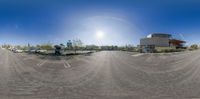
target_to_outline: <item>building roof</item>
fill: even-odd
[[[154,34],[150,34],[146,37],[149,38],[156,37],[167,38],[171,38],[173,36],[171,34],[161,33],[152,33]]]

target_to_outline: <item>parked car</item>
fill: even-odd
[[[12,52],[18,53],[22,53],[24,51],[22,50],[17,49]]]
[[[47,50],[36,50],[37,53],[43,53],[47,52]]]
[[[31,50],[28,52],[35,53],[36,53],[36,50]]]

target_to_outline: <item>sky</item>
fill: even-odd
[[[139,44],[139,40],[149,34],[154,33],[169,33],[174,35],[174,37],[187,41],[187,45],[195,43],[200,44],[200,27],[200,0],[31,0],[0,0],[0,44],[12,44],[17,45],[22,44],[24,45],[29,43],[34,45],[39,44],[47,43],[49,42],[55,44],[66,43],[68,40],[79,39],[86,45],[90,44],[103,45],[123,45],[130,44],[135,46]],[[98,33],[101,33],[102,37],[98,37]]]

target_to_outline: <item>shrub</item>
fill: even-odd
[[[198,45],[196,44],[194,44],[190,46],[191,51],[193,49],[194,50],[198,49]]]
[[[168,47],[170,48],[161,48],[157,49],[157,51],[155,52],[160,53],[165,53],[178,52],[184,51],[184,49],[178,49],[172,48]]]

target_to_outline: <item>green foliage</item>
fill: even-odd
[[[44,50],[52,50],[53,49],[53,45],[51,44],[44,44],[40,45],[37,45],[37,48]]]
[[[113,46],[101,46],[101,50],[118,50],[118,46],[117,46],[111,45]]]
[[[99,46],[93,45],[86,45],[85,49],[88,50],[98,50],[99,48]]]
[[[4,44],[3,46],[2,44],[2,48],[6,48],[7,49],[12,47],[12,46],[8,44]]]
[[[139,52],[139,51],[138,47],[136,47],[132,45],[128,44],[130,45],[122,46],[118,47],[118,50],[125,51],[135,52]]]
[[[73,43],[72,47],[73,45],[73,49],[76,53],[76,50],[78,50],[82,49],[83,45],[82,41],[79,39],[75,40],[73,40],[72,45]]]
[[[196,44],[194,44],[190,46],[191,51],[192,50],[194,50],[198,49],[198,45]]]
[[[165,53],[176,52],[180,52],[184,50],[178,49],[163,49],[162,48],[161,53]]]
[[[177,52],[186,51],[183,49],[178,49],[170,47],[158,47],[157,49],[156,47],[156,52],[159,53],[166,53]]]

